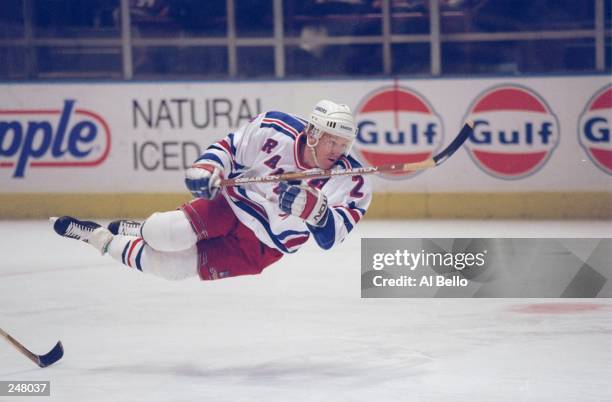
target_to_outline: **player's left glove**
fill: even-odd
[[[210,163],[200,163],[194,165],[185,171],[185,182],[186,186],[195,198],[214,199],[220,188],[220,184],[222,176],[222,171],[219,167]]]
[[[321,226],[325,223],[329,212],[327,198],[320,190],[306,186],[296,186],[281,182],[279,186],[280,191],[279,198],[279,206],[282,211],[300,218],[306,222],[314,226]]]

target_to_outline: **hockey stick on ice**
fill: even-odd
[[[459,133],[451,143],[443,150],[439,153],[423,161],[411,163],[404,163],[365,167],[352,169],[326,170],[316,169],[300,172],[294,172],[277,175],[258,177],[243,177],[232,179],[225,179],[221,180],[221,186],[237,186],[256,183],[263,183],[320,178],[325,178],[334,176],[357,175],[362,175],[380,173],[391,173],[406,172],[425,169],[438,166],[451,156],[455,151],[459,149],[473,132],[474,124],[471,120],[467,120]]]
[[[19,351],[37,365],[42,368],[49,366],[61,359],[63,355],[63,346],[61,342],[59,342],[55,345],[51,351],[46,354],[42,355],[37,355],[33,353],[26,348],[19,342],[0,328],[0,334],[9,342]]]

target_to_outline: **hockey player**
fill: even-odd
[[[204,281],[249,274],[257,274],[287,253],[293,253],[312,236],[322,249],[329,249],[343,240],[364,215],[371,201],[371,187],[366,176],[338,176],[299,183],[270,183],[252,184],[239,187],[220,187],[221,178],[264,176],[311,169],[347,169],[361,166],[349,153],[356,135],[354,119],[348,106],[324,100],[317,103],[307,121],[293,115],[274,111],[261,114],[235,132],[208,147],[204,154],[185,172],[185,184],[195,198],[174,211],[154,213],[142,223],[130,221],[114,221],[106,228],[94,222],[79,220],[68,216],[52,219],[55,231],[62,236],[82,240],[127,266],[165,278],[175,280],[198,276]]]

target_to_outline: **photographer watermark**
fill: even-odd
[[[448,239],[362,239],[361,261],[362,269],[361,283],[362,297],[611,297],[608,291],[602,291],[607,280],[611,275],[612,239],[468,239],[464,238]]]

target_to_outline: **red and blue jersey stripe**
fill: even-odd
[[[256,219],[260,224],[274,244],[280,251],[287,253],[297,252],[297,248],[308,240],[310,233],[306,231],[287,230],[277,234],[273,232],[266,210],[258,203],[250,199],[243,188],[237,187],[228,187],[227,192],[231,202],[245,212]]]
[[[272,128],[279,132],[284,134],[295,140],[304,129],[306,124],[304,121],[293,116],[282,112],[272,111],[265,114],[260,127]]]

